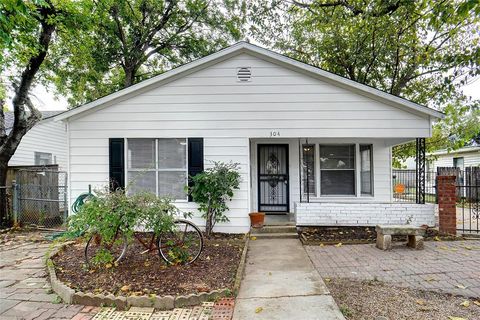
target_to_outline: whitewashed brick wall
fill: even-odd
[[[419,226],[425,224],[431,226],[435,226],[435,217],[434,213],[435,207],[433,204],[391,203],[295,203],[295,210],[297,225],[302,226],[333,226],[337,225],[348,226],[370,226],[380,224],[406,224],[409,219],[411,220],[410,224]]]

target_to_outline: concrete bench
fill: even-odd
[[[377,225],[376,228],[377,236],[376,245],[378,249],[385,250],[390,250],[392,246],[392,235],[403,235],[407,236],[407,246],[419,250],[423,249],[424,244],[423,241],[423,237],[425,234],[425,229],[420,227],[416,227],[409,225]]]

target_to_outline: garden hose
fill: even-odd
[[[78,213],[78,212],[83,205],[85,204],[86,200],[90,197],[94,197],[94,195],[92,193],[88,192],[87,193],[83,193],[78,196],[75,201],[72,205],[72,212],[74,213]]]

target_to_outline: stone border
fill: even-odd
[[[67,246],[74,243],[74,241],[69,241],[55,248],[48,253],[46,263],[52,289],[65,303],[92,306],[115,306],[116,308],[125,310],[130,307],[153,307],[159,310],[169,310],[189,306],[199,305],[203,302],[212,301],[225,297],[232,296],[231,289],[221,289],[195,294],[172,296],[173,295],[159,296],[128,296],[130,297],[119,296],[88,293],[78,292],[66,285],[57,278],[54,265],[52,258]],[[237,271],[234,284],[234,295],[238,292],[245,267],[246,256],[250,237],[246,233],[246,239]]]

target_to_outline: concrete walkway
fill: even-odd
[[[250,241],[245,273],[235,305],[234,320],[253,319],[267,319],[312,320],[316,319],[329,320],[345,319],[342,315],[320,276],[313,266],[299,240],[295,239],[263,239]]]

